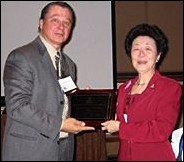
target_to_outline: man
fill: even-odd
[[[173,131],[171,141],[172,148],[173,150],[177,161],[183,161],[183,127],[182,127],[180,128],[179,128]]]
[[[6,161],[65,161],[72,160],[73,156],[73,134],[85,130],[94,130],[94,128],[85,126],[85,123],[77,120],[68,116],[69,107],[66,103],[68,100],[67,96],[61,88],[62,87],[61,80],[71,76],[71,80],[75,81],[75,64],[68,56],[62,53],[62,49],[69,39],[75,24],[75,15],[73,10],[66,2],[51,2],[42,9],[39,24],[39,36],[32,42],[11,52],[6,61],[4,73],[4,78],[5,95],[7,116],[4,142],[3,149],[3,160]],[[59,52],[59,68],[55,64],[55,55]],[[59,75],[58,77],[55,69],[59,70]]]

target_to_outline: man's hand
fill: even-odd
[[[72,133],[76,134],[82,131],[89,130],[95,130],[95,128],[93,127],[85,126],[85,122],[80,121],[75,119],[76,118],[68,118],[64,120],[62,125],[62,129],[61,127],[60,131],[69,132],[67,133]]]

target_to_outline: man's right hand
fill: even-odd
[[[59,130],[65,132],[72,133],[76,134],[82,131],[89,130],[95,130],[95,128],[93,127],[85,126],[85,122],[80,121],[74,118],[68,118],[64,120],[63,119],[62,128]]]

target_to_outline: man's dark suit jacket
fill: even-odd
[[[61,90],[52,61],[44,45],[38,36],[34,41],[11,52],[7,59],[5,66],[4,77],[5,96],[6,104],[7,117],[3,150],[3,160],[33,160],[40,161],[45,160],[49,161],[58,160],[58,152],[59,150],[57,142],[59,139],[59,132],[62,121],[62,116],[64,100],[63,92]],[[65,65],[67,68],[66,75],[70,75],[74,81],[75,79],[75,64],[67,55],[63,54],[65,61]]]

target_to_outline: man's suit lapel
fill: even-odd
[[[42,62],[44,65],[44,67],[45,65],[52,74],[53,76],[53,79],[54,77],[57,82],[57,77],[55,68],[54,67],[51,59],[47,51],[45,51],[42,58]]]
[[[39,53],[41,57],[41,62],[47,70],[46,71],[50,72],[55,80],[56,82],[56,86],[58,86],[58,88],[60,91],[61,93],[61,89],[58,81],[56,72],[51,59],[47,50],[46,49],[46,48],[43,43],[42,43],[40,38],[38,36],[35,41],[35,43],[38,47]]]
[[[63,67],[63,72],[61,73],[63,73],[62,77],[64,77],[71,76],[74,81],[75,81],[75,76],[73,75],[74,73],[72,69],[72,63],[71,66],[68,58],[67,58],[65,54],[61,52],[61,72]]]

